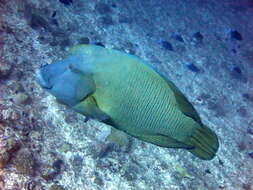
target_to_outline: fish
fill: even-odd
[[[199,115],[193,106],[174,83],[139,57],[116,50],[94,45],[86,44],[74,46],[65,58],[61,60],[41,67],[37,74],[37,80],[41,87],[46,90],[55,97],[57,101],[84,115],[89,118],[95,119],[111,126],[116,129],[124,132],[138,139],[161,147],[170,148],[180,148],[185,149],[202,160],[210,160],[214,158],[218,150],[219,144],[218,137],[210,128],[203,124]]]

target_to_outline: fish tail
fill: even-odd
[[[194,148],[190,150],[189,151],[196,156],[204,160],[209,160],[213,159],[218,149],[219,145],[218,139],[216,135],[212,130],[207,127],[203,125],[200,127],[196,128],[193,134],[190,138],[189,143],[190,144],[196,148]]]

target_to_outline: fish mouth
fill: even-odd
[[[51,88],[54,86],[50,85],[50,83],[46,80],[45,79],[43,76],[42,70],[44,66],[42,67],[38,70],[36,72],[36,80],[42,88],[47,89],[53,89]]]

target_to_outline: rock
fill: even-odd
[[[74,170],[75,176],[76,177],[78,178],[80,175],[83,165],[83,157],[81,157],[81,156],[77,154],[78,155],[74,155],[74,158],[73,156],[71,164]]]
[[[230,73],[230,74],[233,79],[240,80],[240,81],[245,83],[246,81],[247,83],[247,78],[243,73],[241,68],[237,66],[233,67]]]
[[[238,74],[242,74],[242,72],[240,68],[238,67],[234,67],[233,70],[235,72]]]
[[[51,19],[51,23],[57,27],[59,27],[59,24],[57,19],[53,18]],[[53,15],[52,14],[52,16],[53,16]]]
[[[25,190],[44,190],[43,186],[42,185],[42,184],[37,181],[33,180],[29,180],[23,184]]]
[[[103,186],[104,184],[104,182],[102,178],[98,176],[95,176],[94,183],[95,183],[99,186]]]
[[[60,152],[66,152],[64,153],[71,151],[73,149],[73,145],[67,142],[64,142],[59,148]]]
[[[56,46],[60,43],[55,39],[49,43],[51,46]]]
[[[56,16],[57,12],[55,11],[54,10],[51,17],[54,18]]]
[[[200,32],[197,32],[193,34],[193,40],[196,42],[202,42],[204,37],[203,36]]]
[[[130,140],[128,136],[125,132],[112,128],[111,130],[111,134],[108,136],[106,140],[107,140],[114,143],[119,145],[122,146],[129,146],[130,144]]]
[[[47,167],[49,168],[43,168],[41,172],[41,176],[44,180],[49,181],[51,181],[59,174],[57,170],[56,172],[53,168]]]
[[[51,190],[66,190],[63,186],[55,184],[53,185],[48,189]]]
[[[0,150],[0,169],[4,168],[9,161],[10,159],[10,155],[7,151],[6,153],[6,150]]]
[[[137,174],[140,173],[139,168],[137,166],[133,165],[129,165],[126,169],[124,175],[123,173],[123,177],[125,177],[127,181],[133,181],[137,179]]]
[[[10,161],[11,157],[12,154],[19,149],[20,145],[18,141],[16,139],[12,138],[7,138],[7,140],[1,140],[1,142],[0,143],[4,145],[4,146],[1,147],[0,152],[0,169],[5,167],[8,162]]]
[[[235,54],[237,53],[237,51],[234,47],[231,51]]]
[[[219,164],[223,167],[224,166],[224,162],[223,161],[219,159]]]
[[[208,109],[212,110],[215,114],[215,116],[219,117],[223,117],[226,116],[226,112],[223,106],[217,102],[215,101],[209,101],[207,104]]]
[[[247,131],[249,134],[253,135],[253,119],[249,124]]]
[[[251,153],[248,153],[248,156],[251,158],[253,158],[253,152],[249,152]]]
[[[59,159],[58,159],[52,164],[54,165],[52,165],[54,169],[58,172],[60,172],[62,167],[64,164],[63,160]]]
[[[242,117],[247,117],[248,116],[247,109],[245,107],[241,106],[238,110],[237,108],[237,113]]]
[[[81,168],[83,161],[83,157],[82,157],[79,155],[75,155],[73,158],[73,159],[72,163],[71,163],[74,168]]]
[[[180,175],[181,177],[186,178],[192,178],[193,180],[194,176],[192,176],[188,173],[187,168],[183,167],[182,166],[178,164],[178,166],[177,164],[175,168],[176,170]]]
[[[101,14],[109,14],[113,11],[112,10],[107,4],[103,3],[98,3],[95,7],[96,10]]]
[[[9,85],[8,84],[8,88],[12,90],[12,92],[18,93],[19,92],[24,92],[25,90],[21,83],[13,82]],[[26,64],[25,62],[24,64]]]
[[[99,145],[92,153],[94,158],[98,158],[100,159],[105,157],[114,150],[114,144],[112,143],[105,143],[103,144],[99,144]]]
[[[30,24],[31,28],[36,29],[45,28],[43,29],[48,29],[49,25],[48,21],[41,16],[40,15],[32,14],[31,17]]]
[[[192,63],[190,64],[186,64],[186,67],[191,71],[196,73],[200,71],[200,69],[193,64]]]
[[[29,133],[29,137],[33,140],[31,141],[38,141],[42,140],[42,134],[40,132],[36,131],[32,131]]]
[[[5,186],[5,182],[3,176],[0,176],[0,189],[6,189],[4,188]]]
[[[252,185],[248,183],[249,184],[243,184],[243,190],[252,190],[252,187],[251,189]]]
[[[242,96],[243,98],[251,102],[253,102],[253,95],[248,93],[243,93]]]
[[[22,92],[15,94],[13,97],[14,102],[19,105],[27,103],[28,99],[28,95]]]
[[[3,78],[5,78],[10,74],[12,67],[11,65],[5,62],[2,61],[4,60],[0,60],[0,79]]]
[[[242,141],[238,144],[238,148],[239,152],[241,152],[245,150],[246,149],[246,145],[244,141]]]
[[[242,35],[236,30],[234,30],[230,32],[230,38],[236,40],[240,41],[243,40]]]
[[[202,105],[206,104],[206,102],[212,97],[208,94],[206,93],[202,93],[197,97],[196,101],[197,103]]]
[[[32,154],[28,149],[24,148],[20,150],[19,150],[15,156],[14,160],[13,158],[13,163],[16,169],[23,174],[29,175],[33,175],[34,174],[35,160]]]
[[[20,148],[20,144],[19,141],[14,138],[8,138],[7,141],[6,149],[8,153],[9,152],[11,154],[18,150]]]
[[[102,16],[100,19],[101,24],[105,25],[105,26],[109,25],[107,26],[112,25],[114,24],[113,19],[110,15],[106,15],[108,16]]]
[[[192,38],[192,42],[195,47],[200,47],[203,43],[204,36],[199,32],[197,32],[193,34]]]
[[[60,46],[64,48],[67,47],[68,47],[72,45],[72,41],[68,38],[66,38],[61,41],[60,42]]]
[[[133,19],[132,18],[128,16],[124,16],[120,15],[119,20],[118,18],[119,23],[131,24],[133,21]]]
[[[51,181],[52,180],[60,173],[62,168],[64,164],[64,162],[60,159],[56,159],[58,160],[54,161],[52,165],[50,164],[45,165],[42,169],[40,173],[41,173],[41,177],[47,181]]]
[[[172,38],[180,42],[184,42],[184,40],[181,35],[177,34],[173,34],[175,35],[172,35]]]
[[[167,50],[172,51],[174,50],[173,47],[171,43],[167,41],[161,41],[161,44],[163,48]]]
[[[87,37],[83,37],[79,39],[79,43],[82,44],[89,44],[90,42],[89,38]]]
[[[211,174],[211,172],[208,168],[207,170],[206,168],[205,173],[210,174]]]
[[[73,0],[58,0],[65,5],[69,5],[73,3]]]
[[[104,44],[100,42],[96,42],[95,45],[103,47],[105,47],[105,45]]]

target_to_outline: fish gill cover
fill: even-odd
[[[0,179],[0,189],[27,189],[114,190],[152,190],[156,189],[165,190],[201,189],[216,190],[249,190],[253,188],[253,155],[253,131],[252,42],[252,3],[248,1],[210,1],[136,0],[115,1],[111,0],[61,0],[57,1],[41,0],[0,0]],[[139,57],[162,76],[174,83],[198,112],[202,123],[216,133],[219,139],[220,147],[214,158],[209,161],[203,161],[183,149],[170,149],[153,145],[137,139],[94,119],[88,119],[62,104],[64,100],[59,101],[40,87],[36,80],[40,67],[63,59],[69,55],[69,48],[81,44],[97,44],[102,48],[119,50]],[[100,70],[111,71],[111,77],[118,81],[122,73],[117,71],[117,66],[112,69],[105,67]],[[123,88],[119,87],[110,91],[112,96]],[[70,66],[71,71],[79,74],[79,69]],[[63,81],[62,86],[69,90],[67,81]],[[124,100],[129,100],[128,94],[124,94]],[[82,98],[84,91],[75,97]],[[71,76],[73,82],[79,75]],[[143,101],[149,96],[143,93]],[[129,121],[128,117],[122,117],[123,121]],[[149,118],[156,119],[154,112]],[[106,124],[113,124],[108,119]],[[200,143],[194,138],[194,143]],[[71,101],[71,106],[76,101]],[[114,105],[120,105],[121,101]]]

